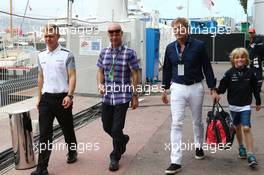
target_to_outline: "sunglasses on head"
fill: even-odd
[[[121,31],[121,29],[116,29],[118,30],[108,30],[109,35],[110,34],[115,34],[113,33],[119,34]]]

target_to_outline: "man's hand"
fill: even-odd
[[[40,98],[38,96],[36,104],[36,107],[39,111],[39,108]]]
[[[133,94],[131,102],[131,106],[132,110],[136,109],[137,108],[139,104],[138,100],[138,96],[134,96]]]
[[[99,84],[98,87],[98,91],[102,96],[105,92],[105,85],[103,84]]]
[[[256,105],[256,111],[260,111],[261,107],[260,105]]]
[[[62,106],[66,109],[70,107],[73,103],[72,99],[68,96],[67,96],[65,97],[64,98],[62,104]]]
[[[168,104],[169,102],[168,97],[166,89],[163,93],[162,91],[162,101],[164,104]]]

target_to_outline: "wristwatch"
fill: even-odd
[[[132,95],[133,96],[138,97],[138,93],[137,92],[133,92]]]
[[[75,97],[72,95],[68,95],[70,94],[67,95],[71,100]]]

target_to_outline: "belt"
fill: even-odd
[[[189,81],[185,81],[178,84],[189,85],[187,86],[195,84],[195,83],[199,83],[202,81],[200,80],[196,81],[198,80],[187,80]]]
[[[63,97],[67,96],[67,93],[48,93],[46,92],[42,95],[48,97],[61,98],[65,98]]]

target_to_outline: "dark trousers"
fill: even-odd
[[[64,93],[56,94],[52,94],[44,93],[41,98],[39,105],[39,131],[40,129],[39,147],[38,168],[46,168],[48,165],[52,147],[53,127],[53,123],[55,116],[62,129],[63,134],[68,147],[68,152],[76,152],[77,143],[75,134],[74,129],[73,123],[72,106],[66,109],[65,110],[63,106],[62,105],[63,98],[68,94]]]
[[[263,79],[263,75],[262,77],[263,72],[262,71],[262,67],[256,68],[255,67],[251,67],[251,68],[253,71],[257,79],[258,83],[258,86],[257,84],[259,92],[261,92],[262,85]]]
[[[115,105],[115,106],[104,103],[103,102],[102,109],[102,120],[104,131],[110,135],[112,137],[113,141],[113,150],[110,155],[110,159],[113,160],[117,160],[119,161],[121,157],[121,153],[120,149],[123,144],[124,144],[125,140],[124,133],[123,135],[123,130],[125,123],[126,113],[129,106],[129,102],[124,104],[119,105]]]

